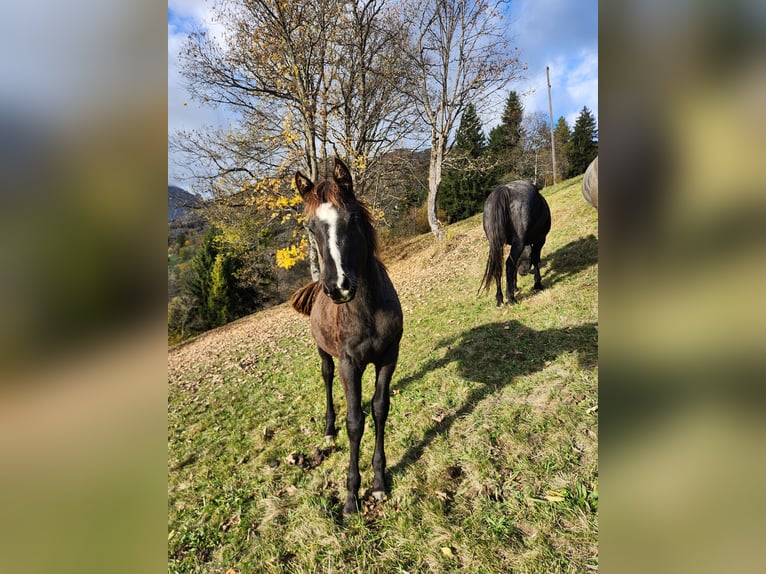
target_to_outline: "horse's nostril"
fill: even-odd
[[[340,289],[346,291],[349,289],[350,285],[348,278],[344,275],[339,286]]]

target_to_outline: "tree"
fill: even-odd
[[[547,115],[539,111],[526,116],[522,123],[522,138],[518,170],[520,178],[532,180],[537,185],[542,187],[553,181],[552,174],[552,159],[550,145],[550,130]]]
[[[507,153],[517,147],[521,138],[521,127],[523,116],[523,106],[517,91],[511,91],[507,99],[501,119],[501,123],[491,131],[489,145],[492,152],[496,154]]]
[[[375,169],[378,162],[412,133],[416,120],[406,87],[407,75],[405,68],[410,65],[405,56],[406,37],[402,32],[399,14],[384,0],[344,1],[343,17],[336,32],[338,44],[334,46],[337,69],[334,73],[337,84],[333,99],[338,119],[336,123],[330,122],[330,137],[341,149],[341,154],[354,175],[354,188],[357,195],[365,198],[368,183],[381,173]],[[328,153],[323,153],[323,157],[329,159]]]
[[[435,236],[442,241],[444,234],[436,214],[436,200],[442,178],[442,170],[448,144],[456,121],[472,101],[479,109],[511,80],[518,77],[523,68],[515,51],[510,49],[504,37],[506,31],[502,24],[502,0],[409,0],[406,12],[410,38],[409,53],[412,65],[411,94],[423,123],[427,126],[430,134],[429,185],[427,205],[429,225]]]
[[[495,163],[495,182],[505,179],[511,179],[518,176],[522,136],[523,107],[517,92],[511,91],[507,99],[501,119],[501,123],[496,126],[490,131],[489,144],[489,151]]]
[[[482,129],[482,124],[475,107],[472,103],[469,103],[464,112],[455,138],[454,149],[458,150],[467,156],[474,159],[479,157],[485,149],[486,145],[486,138]]]
[[[171,145],[185,154],[189,165],[197,167],[192,175],[217,202],[239,206],[257,203],[256,195],[269,197],[272,203],[260,201],[264,209],[273,211],[275,203],[295,195],[289,184],[296,169],[302,169],[312,180],[316,180],[328,155],[340,155],[353,170],[356,192],[363,197],[370,171],[378,157],[400,144],[402,137],[413,132],[414,110],[404,89],[407,64],[402,44],[404,37],[395,8],[382,0],[317,0],[313,2],[291,2],[284,0],[219,0],[212,8],[227,32],[220,41],[204,33],[191,34],[182,57],[182,68],[190,93],[204,104],[224,107],[234,115],[230,128],[176,133]],[[222,227],[237,218],[234,210],[227,220],[215,222]],[[299,209],[290,204],[286,209],[299,219]]]
[[[571,130],[565,118],[560,116],[554,128],[554,136],[557,159],[558,180],[568,176],[569,170],[571,147]]]
[[[451,222],[462,220],[480,211],[492,185],[492,175],[483,159],[486,148],[486,139],[482,130],[482,124],[473,104],[468,104],[464,113],[457,131],[454,144],[448,155],[448,160],[440,187],[438,204],[448,215]]]
[[[576,121],[571,138],[570,163],[569,176],[572,177],[584,173],[590,163],[598,154],[598,132],[595,118],[587,107],[583,107]]]
[[[226,249],[219,232],[211,229],[207,232],[197,253],[192,261],[190,273],[182,289],[181,297],[184,305],[177,304],[170,318],[181,323],[180,327],[188,333],[199,332],[222,325],[232,320],[250,313],[258,308],[260,299],[255,288],[242,280],[239,272],[243,266],[243,261]]]

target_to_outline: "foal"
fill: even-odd
[[[384,429],[390,405],[389,386],[396,365],[403,328],[403,316],[397,294],[384,266],[377,257],[377,239],[369,211],[354,195],[351,175],[345,164],[336,158],[332,179],[314,184],[300,172],[296,173],[295,182],[304,202],[304,213],[308,223],[308,230],[316,241],[320,268],[320,280],[307,285],[293,295],[291,303],[296,310],[310,316],[311,332],[318,346],[326,395],[325,438],[332,442],[336,434],[332,387],[334,372],[334,358],[338,359],[340,380],[344,390],[347,405],[346,426],[349,439],[350,459],[347,481],[347,497],[343,510],[345,516],[358,511],[358,492],[361,480],[358,464],[359,448],[364,428],[364,414],[361,408],[361,390],[362,374],[369,363],[375,364],[376,377],[372,408],[375,426],[374,473],[373,496],[382,500],[385,490],[385,474]]]

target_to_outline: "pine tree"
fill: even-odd
[[[463,114],[456,136],[453,148],[472,158],[477,158],[482,154],[486,146],[486,139],[482,129],[481,121],[473,104],[469,104]]]
[[[496,165],[494,173],[494,183],[498,183],[504,179],[510,179],[514,173],[518,175],[522,138],[523,107],[517,92],[511,91],[506,101],[500,124],[494,127],[490,132],[488,147],[490,154]]]
[[[451,222],[462,220],[480,211],[492,185],[491,176],[483,162],[482,157],[486,149],[486,139],[482,129],[481,121],[473,105],[469,104],[463,114],[450,155],[452,159],[451,166],[445,169],[439,189],[438,204],[447,214]]]
[[[188,316],[192,318],[189,325],[189,333],[201,332],[228,322],[252,312],[258,307],[257,293],[253,287],[242,284],[239,278],[244,265],[242,260],[220,245],[221,238],[216,231],[211,229],[206,234],[191,264],[191,268],[182,292],[191,302]]]
[[[568,176],[570,163],[571,145],[571,130],[565,118],[560,116],[554,128],[554,135],[558,177],[562,179]]]
[[[598,154],[598,132],[595,118],[587,107],[583,107],[577,119],[572,134],[571,141],[569,178],[584,173],[590,163]]]
[[[491,130],[489,143],[490,151],[496,154],[509,152],[519,145],[521,137],[521,127],[523,116],[523,107],[517,92],[511,91],[506,101],[500,124]]]
[[[184,288],[189,294],[193,302],[191,312],[192,318],[191,329],[198,332],[208,329],[211,323],[207,311],[207,303],[210,291],[210,275],[217,253],[215,245],[215,231],[211,229],[206,233],[198,250],[191,263],[191,269]]]
[[[230,291],[232,286],[231,261],[220,252],[216,255],[210,274],[210,288],[206,302],[207,314],[212,326],[218,326],[223,325],[230,321],[232,317],[230,306],[231,302]]]

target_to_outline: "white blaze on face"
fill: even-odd
[[[322,203],[316,210],[315,215],[319,220],[327,225],[328,230],[327,242],[331,258],[336,266],[337,284],[339,287],[343,281],[345,275],[341,265],[341,255],[338,243],[337,230],[338,213],[336,208],[330,203]]]

